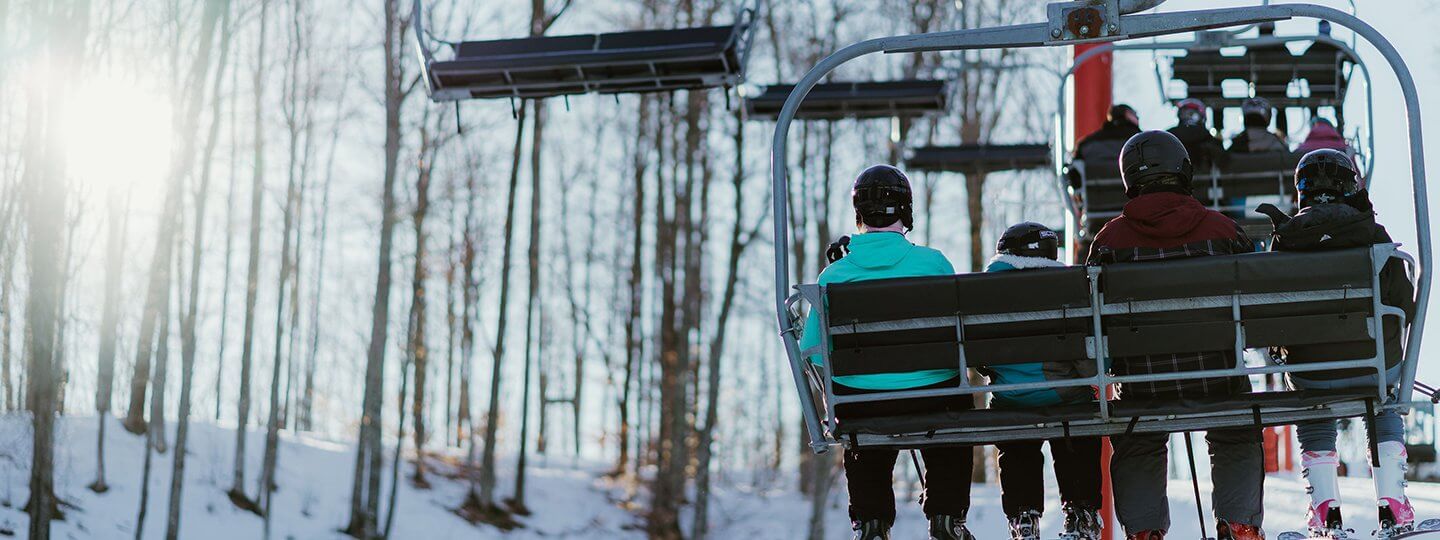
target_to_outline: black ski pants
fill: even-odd
[[[890,524],[895,521],[896,504],[893,486],[893,469],[901,451],[885,448],[859,448],[845,451],[843,464],[849,496],[849,513],[852,521],[882,520]],[[974,450],[972,446],[953,446],[921,449],[925,472],[925,488],[921,501],[926,516],[950,515],[964,518],[969,507]],[[863,416],[896,416],[944,410],[964,410],[973,408],[973,396],[953,396],[939,398],[847,404],[836,409],[842,425],[846,417]],[[862,394],[868,391],[835,385],[836,395]],[[954,387],[957,383],[953,380],[924,388]]]
[[[1043,512],[1045,495],[1043,441],[1015,441],[996,444],[998,452],[999,478],[1002,490],[1002,507],[1007,517],[1015,517],[1027,511]],[[1054,470],[1062,502],[1088,508],[1100,508],[1102,500],[1101,489],[1100,439],[1096,437],[1074,437],[1066,439],[1053,439],[1049,441]]]

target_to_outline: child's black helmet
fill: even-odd
[[[856,215],[856,222],[872,227],[887,227],[899,220],[907,230],[913,229],[913,199],[910,181],[902,171],[895,167],[887,165],[875,165],[862,172],[855,180],[852,189],[852,201]]]
[[[1034,222],[1023,222],[1011,226],[1002,234],[997,244],[997,252],[1024,257],[1042,257],[1058,261],[1058,253],[1059,239],[1057,233],[1042,224]]]

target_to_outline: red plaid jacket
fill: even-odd
[[[1255,251],[1254,245],[1234,221],[1220,213],[1208,209],[1192,196],[1176,193],[1153,193],[1140,196],[1127,203],[1122,214],[1108,222],[1097,235],[1088,257],[1088,264],[1153,261],[1191,257],[1241,253]],[[1231,368],[1236,362],[1233,349],[1192,354],[1152,355],[1112,359],[1112,372],[1117,375],[1164,373]],[[1120,386],[1120,397],[1150,397],[1177,398],[1232,395],[1249,391],[1249,381],[1242,377],[1230,377],[1143,383],[1127,383]]]

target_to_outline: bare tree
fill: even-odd
[[[381,222],[378,255],[378,268],[365,373],[364,394],[349,525],[345,529],[347,533],[358,538],[369,539],[376,536],[381,480],[381,426],[384,360],[388,335],[389,305],[392,265],[391,255],[396,217],[395,185],[402,137],[401,111],[408,92],[402,67],[403,49],[400,40],[409,25],[401,17],[398,0],[385,0],[383,14],[385,33],[383,49],[385,61],[383,84],[385,108],[385,132]]]
[[[195,213],[190,266],[188,300],[184,300],[185,309],[181,324],[182,368],[176,440],[170,490],[166,534],[167,540],[178,539],[191,406],[191,393],[197,344],[196,321],[200,298],[204,231],[211,176],[210,158],[213,154],[221,122],[220,93],[231,37],[229,0],[211,0],[206,3],[201,23],[200,48],[190,68],[188,83],[191,90],[186,107],[186,127],[193,131],[204,102],[204,82],[209,66],[217,22],[221,29],[219,39],[220,54],[213,81],[211,120],[200,177],[200,185],[194,196]]]
[[[265,164],[264,155],[265,142],[263,122],[268,20],[270,0],[260,0],[259,30],[256,46],[256,61],[252,77],[253,105],[252,130],[253,173],[251,187],[249,245],[244,322],[239,387],[237,401],[236,436],[232,482],[228,495],[237,506],[259,512],[254,502],[245,494],[245,465],[247,426],[251,402],[251,372],[253,363],[255,322],[259,275],[261,235],[263,219],[264,173]]]

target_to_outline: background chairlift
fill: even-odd
[[[449,43],[436,41],[424,28],[420,0],[415,0],[412,21],[422,62],[422,73],[430,99],[437,102],[495,98],[540,98],[589,93],[607,94],[661,92],[735,86],[743,80],[759,6],[739,10],[732,25],[666,30],[648,30],[584,35],[554,36]],[[434,52],[437,42],[447,45],[455,52],[451,60],[437,60]]]
[[[1045,144],[1020,144],[1004,145],[970,144],[954,146],[926,146],[913,149],[906,160],[906,167],[911,170],[928,172],[989,173],[1005,171],[1043,169],[1051,167],[1051,148]]]
[[[1047,22],[874,39],[850,45],[825,58],[800,80],[778,116],[772,150],[776,315],[813,451],[824,452],[832,445],[912,447],[1132,432],[1174,432],[1236,426],[1286,424],[1303,420],[1371,415],[1379,407],[1410,408],[1430,291],[1431,243],[1423,142],[1416,83],[1394,45],[1360,19],[1329,7],[1298,4],[1123,16],[1158,4],[1133,0],[1082,1],[1049,4]],[[845,62],[867,54],[1070,45],[1077,42],[1117,41],[1298,18],[1325,19],[1350,29],[1377,48],[1397,76],[1408,117],[1418,262],[1389,245],[1319,253],[1258,253],[1146,263],[871,281],[828,286],[800,285],[793,295],[790,287],[787,172],[784,162],[790,125],[810,89]],[[1350,369],[1384,370],[1381,319],[1405,314],[1379,301],[1378,271],[1391,256],[1401,258],[1415,270],[1417,308],[1406,339],[1402,380],[1391,397],[1382,381],[1353,393],[1258,392],[1226,399],[1144,403],[1107,401],[1061,410],[969,411],[896,419],[837,418],[835,408],[860,401],[893,400],[1065,386],[1106,386],[1115,383]],[[961,376],[957,387],[836,396],[831,388],[833,375],[943,367],[965,371],[972,366],[1057,358],[1093,361],[1098,373],[1067,380],[996,386],[969,386]],[[1246,365],[1215,371],[1119,376],[1104,371],[1112,356],[1231,349],[1241,358],[1245,349],[1297,343],[1326,343],[1376,340],[1369,357],[1321,363]],[[799,350],[802,306],[818,311],[822,344],[834,336],[834,346]],[[809,361],[813,354],[823,358],[818,368]]]
[[[1162,77],[1161,96],[1174,103],[1189,96],[1203,101],[1214,111],[1213,128],[1222,129],[1225,108],[1238,108],[1245,97],[1225,97],[1221,89],[1224,80],[1241,80],[1254,87],[1256,93],[1281,109],[1301,109],[1314,118],[1321,107],[1334,108],[1338,128],[1344,129],[1343,107],[1354,67],[1359,69],[1366,86],[1367,122],[1372,117],[1373,103],[1368,69],[1351,46],[1328,35],[1238,37],[1233,31],[1198,31],[1193,41],[1125,44],[1093,49],[1077,57],[1057,92],[1062,110],[1068,79],[1078,66],[1106,51],[1184,51],[1186,55],[1170,57],[1173,79],[1185,82],[1188,96],[1167,96]],[[1253,212],[1247,197],[1266,197],[1286,212],[1297,209],[1292,179],[1300,155],[1266,154],[1252,156],[1233,156],[1225,167],[1196,172],[1195,196],[1213,209],[1227,213],[1241,224],[1253,241],[1267,243],[1270,231],[1269,219]],[[1078,162],[1056,167],[1062,186],[1068,186],[1070,196],[1065,200],[1075,234],[1066,240],[1083,257],[1092,237],[1107,220],[1119,214],[1126,199],[1120,191],[1119,170],[1113,163],[1089,164]],[[1368,143],[1364,146],[1353,144],[1364,161],[1367,183],[1373,170],[1373,129],[1367,129]],[[1057,122],[1056,146],[1064,151],[1065,117]],[[1286,44],[1298,42],[1309,43],[1303,53],[1293,54]],[[1241,55],[1222,55],[1221,49],[1244,48]],[[1285,114],[1278,114],[1276,123],[1283,131],[1287,127]]]
[[[802,120],[817,120],[907,118],[946,111],[948,107],[948,85],[947,81],[911,79],[907,80],[860,82],[835,82],[816,85],[795,117]],[[757,96],[746,99],[746,111],[753,118],[776,118],[794,85],[769,85]]]

